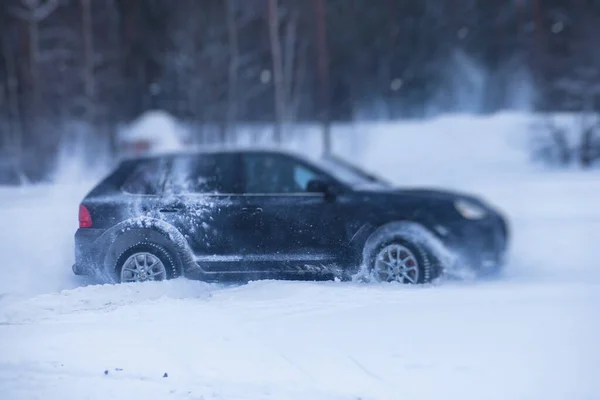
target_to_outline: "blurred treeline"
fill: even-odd
[[[237,125],[251,122],[274,123],[274,139],[285,140],[285,123],[319,121],[326,129],[330,122],[372,119],[421,118],[448,112],[488,113],[506,109],[563,110],[585,110],[596,107],[600,68],[600,1],[584,0],[0,0],[0,155],[12,154],[29,176],[43,176],[62,143],[79,140],[111,147],[118,124],[129,122],[148,109],[163,109],[195,127],[210,124],[218,127],[217,141],[233,141]]]

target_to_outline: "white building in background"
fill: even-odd
[[[189,146],[191,142],[190,137],[190,132],[174,117],[165,111],[159,110],[153,110],[145,113],[136,120],[120,129],[117,139],[117,144],[119,155],[126,157],[139,156],[151,154],[180,151]]]

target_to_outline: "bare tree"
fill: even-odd
[[[55,11],[59,4],[59,0],[21,0],[20,2],[22,7],[15,7],[11,9],[13,15],[28,23],[29,43],[29,64],[30,74],[33,96],[33,106],[34,114],[39,108],[41,95],[41,91],[39,79],[39,71],[38,67],[39,61],[39,23]]]
[[[17,70],[14,58],[14,54],[7,37],[3,37],[3,52],[6,64],[7,78],[7,102],[8,104],[11,138],[8,142],[14,147],[20,149],[20,140],[22,136],[20,111],[18,101],[18,85]]]
[[[285,95],[284,80],[283,61],[279,28],[279,7],[278,0],[269,0],[269,33],[271,49],[274,84],[275,120],[274,133],[273,138],[275,143],[280,144],[282,140],[283,121],[285,113],[286,107],[284,103],[284,93]]]
[[[284,121],[288,122],[292,122],[296,120],[302,97],[303,84],[307,73],[306,69],[307,65],[307,41],[298,34],[300,14],[297,5],[288,10],[288,15],[284,25],[284,32],[282,52],[283,56],[283,69],[284,105],[285,109],[284,114]]]
[[[81,12],[83,44],[83,57],[84,61],[83,65],[84,89],[84,98],[85,119],[89,124],[93,124],[95,119],[95,90],[96,84],[94,70],[94,45],[93,34],[92,17],[91,0],[81,0]]]
[[[238,82],[239,60],[238,28],[236,15],[235,0],[227,0],[227,23],[228,31],[229,53],[228,86],[228,97],[226,123],[226,128],[223,132],[222,142],[225,144],[228,140],[233,140],[235,137],[235,132],[237,119],[238,97]]]
[[[0,81],[0,148],[6,145],[10,139],[9,115],[5,114],[5,111],[7,108],[6,104],[8,103],[8,97],[4,82]]]
[[[287,22],[284,27],[285,31],[284,32],[282,52],[282,66],[283,72],[282,76],[283,82],[283,98],[285,110],[284,113],[284,120],[288,121],[293,119],[293,113],[291,109],[291,99],[293,95],[295,75],[294,72],[297,52],[295,51],[298,20],[298,15],[296,11],[291,11]]]
[[[304,88],[303,83],[306,76],[307,41],[299,35],[300,8],[297,3],[289,4],[287,8],[280,7],[278,0],[269,0],[269,28],[274,85],[275,117],[274,142],[281,143],[285,124],[296,120],[302,98]]]
[[[557,81],[556,86],[570,102],[569,106],[580,112],[579,143],[578,156],[580,164],[584,167],[588,167],[593,163],[600,159],[600,53],[597,49],[596,39],[600,33],[599,17],[590,13],[580,7],[577,11],[573,35],[574,39],[571,45],[569,60],[570,64],[567,73]]]
[[[562,126],[551,113],[546,115],[542,114],[539,118],[534,120],[530,127],[531,136],[530,137],[530,144],[534,161],[538,161],[549,165],[562,167],[571,164],[574,158],[574,150],[569,139],[569,131],[563,124]]]
[[[330,109],[329,99],[330,95],[329,90],[330,81],[329,76],[329,66],[327,44],[325,14],[325,6],[323,0],[315,0],[315,18],[317,26],[317,50],[318,70],[321,104],[321,109],[320,111],[323,130],[323,152],[327,155],[331,153],[331,147],[330,116],[329,107]]]
[[[15,167],[22,180],[24,176],[22,160],[22,136],[21,119],[18,96],[19,98],[18,86],[17,69],[12,48],[11,48],[8,37],[4,36],[2,42],[7,74],[7,91],[8,118],[10,127],[6,145],[11,148],[13,154]]]

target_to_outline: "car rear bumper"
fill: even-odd
[[[72,270],[75,275],[83,275],[87,276],[92,274],[93,271],[89,270],[85,265],[75,264],[72,265]]]
[[[104,233],[105,229],[79,228],[76,232],[74,237],[75,243],[75,262],[72,268],[74,274],[79,275],[93,275],[100,270],[102,264],[101,262],[102,256],[100,247],[97,243],[100,238]]]

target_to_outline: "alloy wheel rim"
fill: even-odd
[[[153,254],[146,252],[140,252],[129,256],[123,265],[121,272],[121,282],[135,282],[158,281],[165,280],[167,276],[166,268],[160,259]]]
[[[419,265],[417,259],[411,250],[400,244],[390,244],[381,249],[377,255],[375,260],[374,271],[375,275],[380,281],[389,282],[395,282],[416,284],[419,280]]]

